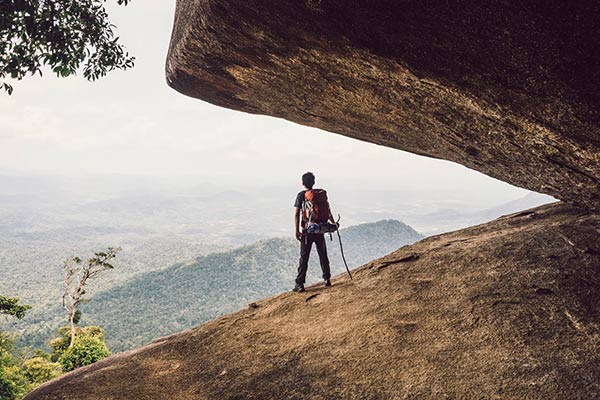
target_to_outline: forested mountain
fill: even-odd
[[[126,283],[97,295],[88,303],[83,306],[84,323],[93,323],[105,327],[107,334],[107,343],[115,351],[137,347],[154,338],[180,331],[245,306],[250,302],[291,289],[294,283],[299,250],[298,241],[290,238],[276,238],[266,240],[225,252],[198,257],[193,263],[175,265],[169,268],[141,275]],[[416,231],[401,222],[393,220],[384,220],[376,223],[362,224],[341,230],[346,258],[351,268],[360,265],[422,238]],[[345,269],[341,258],[337,239],[334,235],[335,242],[327,239],[333,275],[344,273]],[[312,251],[308,283],[320,281],[320,271],[316,249]]]

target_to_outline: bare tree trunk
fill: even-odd
[[[74,322],[76,310],[76,306],[74,304],[71,308],[70,313],[70,324],[71,338],[69,346],[69,348],[73,346],[75,338],[76,331],[75,330],[75,322]]]

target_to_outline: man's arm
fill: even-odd
[[[299,225],[300,213],[300,208],[296,207],[294,207],[295,209],[294,216],[295,236],[298,239],[296,240],[301,240],[301,234]]]

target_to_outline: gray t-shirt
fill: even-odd
[[[296,197],[294,204],[294,207],[301,209],[302,209],[305,201],[305,196],[306,190],[299,192]],[[306,222],[304,218],[304,213],[302,213],[300,218],[301,220],[300,226],[301,225],[303,231],[305,230],[305,226],[304,226]]]
[[[299,208],[302,209],[304,201],[305,201],[305,196],[306,190],[303,190],[297,194],[294,205],[295,208]]]

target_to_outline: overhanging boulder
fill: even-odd
[[[453,161],[515,185],[548,194],[589,209],[600,210],[600,5],[594,1],[554,2],[393,1],[317,0],[178,0],[173,34],[166,67],[168,84],[181,93],[232,109],[275,116],[347,136],[424,155]]]

